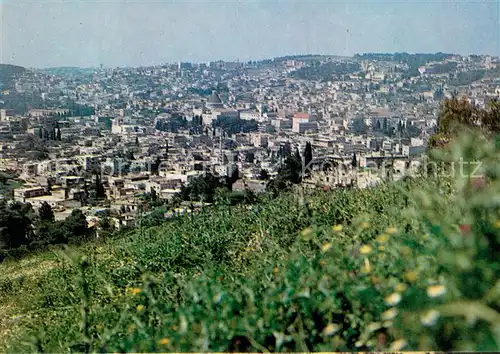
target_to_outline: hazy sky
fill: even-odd
[[[82,0],[62,1],[0,0],[1,26],[0,62],[33,67],[68,66],[138,66],[180,61],[246,60],[307,53],[349,55],[360,52],[448,52],[464,54],[474,53],[500,55],[500,0],[440,1],[436,0],[358,1],[351,2],[330,0],[316,1],[279,0],[207,1],[111,0],[89,1]]]

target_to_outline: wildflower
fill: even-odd
[[[405,273],[404,276],[407,281],[411,283],[415,282],[417,279],[418,275],[416,271],[409,271]]]
[[[165,338],[161,338],[163,339],[160,339],[158,343],[161,345],[168,345],[170,341],[168,340],[170,339]]]
[[[392,226],[388,228],[387,227],[386,233],[390,234],[390,235],[394,234],[398,232],[397,228],[396,228]]]
[[[142,312],[145,308],[145,306],[141,304],[137,306],[136,309],[138,312]]]
[[[395,351],[399,351],[404,348],[407,344],[406,340],[404,339],[398,339],[391,344],[390,349],[391,350]]]
[[[497,220],[494,225],[495,228],[500,229],[500,220]]]
[[[411,249],[409,247],[405,246],[402,246],[400,250],[403,256],[403,257],[407,257],[411,255]]]
[[[471,233],[472,229],[472,225],[468,224],[460,224],[459,227],[460,230],[462,235],[466,235]]]
[[[321,246],[321,250],[324,252],[328,251],[331,247],[332,246],[331,243],[326,243]]]
[[[372,252],[372,247],[369,245],[362,245],[360,249],[360,253],[366,255]]]
[[[273,267],[273,272],[274,274],[278,274],[279,272],[279,270],[276,266],[274,269]]]
[[[132,288],[129,290],[132,295],[137,295],[141,293],[143,291],[141,290],[143,289],[139,288],[135,287],[137,288]]]
[[[390,295],[385,298],[385,303],[390,306],[394,306],[398,304],[401,300],[402,298],[400,294],[396,292]]]
[[[388,321],[386,320],[391,320],[397,316],[398,312],[398,310],[394,308],[392,308],[386,311],[381,314],[382,319]]]
[[[301,237],[302,235],[303,239],[308,240],[312,233],[313,233],[313,229],[310,227],[309,227],[305,229],[301,232]]]
[[[343,226],[339,224],[339,225],[332,226],[332,231],[337,232],[341,232],[343,228]]]
[[[371,265],[368,259],[366,258],[365,257],[364,264],[361,269],[362,272],[366,274],[371,272]]]
[[[395,291],[399,292],[403,292],[407,289],[407,285],[403,283],[398,283],[395,287]]]
[[[427,295],[432,298],[438,297],[445,294],[446,292],[446,288],[442,285],[432,285],[434,286],[429,286],[427,289]]]
[[[334,334],[335,333],[340,330],[340,326],[336,324],[330,323],[329,323],[322,331],[325,336],[330,336]]]
[[[384,233],[380,235],[376,238],[376,241],[380,243],[384,243],[388,241],[389,239],[389,235],[385,233]]]
[[[384,251],[385,250],[385,246],[381,246],[383,245],[379,246],[378,245],[378,249],[381,251]]]
[[[428,311],[422,315],[420,319],[422,324],[425,326],[433,326],[437,321],[439,317],[439,312],[435,310],[430,310]]]
[[[132,325],[129,325],[127,329],[128,333],[132,333],[136,328],[136,325],[134,324],[130,324]]]
[[[367,327],[367,329],[369,332],[373,332],[381,328],[381,324],[378,322],[372,322],[374,323],[370,323]]]
[[[384,321],[382,324],[384,328],[388,328],[392,326],[393,322],[389,320],[388,321]]]
[[[369,228],[370,226],[371,225],[367,222],[363,222],[360,224],[360,228],[364,230],[365,229]]]

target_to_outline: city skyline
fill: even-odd
[[[102,64],[107,67],[146,66],[178,61],[205,62],[218,60],[235,61],[257,60],[295,54],[321,54],[346,56],[366,52],[442,52],[458,54],[479,54],[500,55],[499,1],[441,1],[377,2],[359,1],[352,3],[333,1],[318,3],[271,1],[261,2],[251,1],[229,2],[185,1],[181,2],[151,1],[144,3],[125,1],[109,1],[102,3],[91,1],[24,1],[20,2],[2,1],[0,7],[2,19],[1,63],[41,68],[63,66],[96,67]]]

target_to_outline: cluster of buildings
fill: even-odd
[[[63,219],[75,208],[81,208],[91,221],[106,212],[112,214],[117,227],[134,225],[144,210],[144,195],[154,194],[161,199],[170,200],[182,187],[207,170],[222,176],[230,174],[237,167],[240,179],[233,188],[263,191],[267,181],[262,178],[262,170],[272,179],[283,163],[283,150],[304,152],[307,142],[312,145],[313,159],[305,184],[312,187],[329,188],[351,185],[367,187],[387,178],[400,178],[419,163],[419,156],[425,151],[428,138],[434,133],[441,99],[457,94],[463,95],[476,104],[485,106],[491,99],[500,98],[500,75],[486,76],[461,86],[455,78],[474,71],[500,72],[499,58],[486,56],[474,57],[451,56],[440,62],[429,63],[419,68],[418,76],[406,76],[405,64],[376,60],[327,57],[242,63],[215,62],[203,64],[182,63],[143,68],[97,69],[90,73],[56,75],[41,71],[31,72],[18,79],[15,90],[40,95],[45,104],[43,109],[30,109],[20,116],[0,108],[0,170],[17,174],[24,184],[5,197],[39,206],[45,201],[52,206],[57,218]],[[359,69],[348,74],[326,76],[321,80],[297,79],[293,72],[332,62],[339,61],[359,64]],[[255,123],[250,131],[238,133],[228,131],[222,120],[237,127],[250,121]],[[104,195],[96,195],[96,185],[101,185]],[[445,66],[453,69],[444,72],[432,68]]]

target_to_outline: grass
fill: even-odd
[[[449,179],[417,179],[381,185],[367,190],[341,190],[285,194],[274,200],[262,200],[251,206],[214,206],[193,217],[186,216],[155,227],[132,231],[115,238],[66,249],[59,248],[0,264],[1,323],[2,349],[7,352],[42,351],[267,351],[422,350],[497,350],[500,344],[500,294],[498,290],[500,266],[497,256],[500,231],[500,212],[494,201],[500,190],[493,165],[486,164],[491,183],[483,189],[475,189],[468,183],[449,183]],[[462,141],[464,148],[477,148],[477,141]],[[492,156],[498,151],[489,145],[480,150]]]

